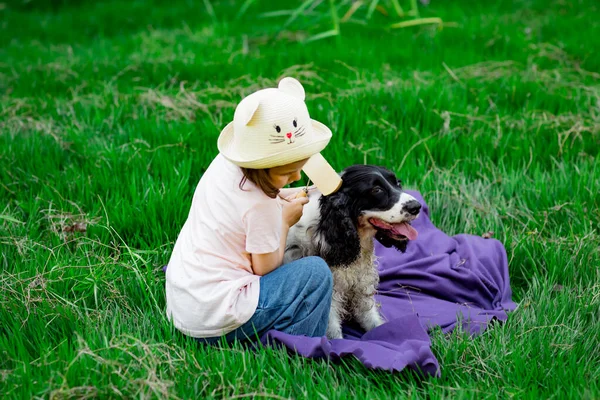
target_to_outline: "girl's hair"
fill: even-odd
[[[269,177],[268,169],[251,169],[242,167],[241,169],[244,175],[239,184],[239,187],[242,191],[245,183],[249,181],[253,183],[263,191],[268,197],[272,198],[276,198],[279,194],[280,190],[274,186]]]

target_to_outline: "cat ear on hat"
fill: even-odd
[[[260,99],[252,96],[249,96],[242,101],[236,109],[234,118],[238,118],[244,125],[248,125],[251,121],[254,116],[260,105]]]
[[[280,81],[278,85],[278,89],[299,99],[303,101],[305,100],[305,92],[303,87],[301,83],[297,80],[293,78],[289,77],[285,77]]]

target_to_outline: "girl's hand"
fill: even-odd
[[[287,199],[295,197],[299,192],[303,191],[304,187],[295,187],[293,188],[286,188],[280,189],[280,197]]]
[[[303,206],[309,202],[309,199],[306,197],[301,197],[299,198],[291,198],[285,199],[289,201],[283,203],[283,222],[288,228],[294,225],[299,221],[302,216],[303,212]]]

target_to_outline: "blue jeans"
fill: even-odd
[[[275,270],[260,278],[260,289],[258,307],[250,320],[240,327],[225,335],[225,341],[230,342],[235,340],[256,342],[268,331],[273,329],[291,334],[316,337],[325,335],[327,327],[332,295],[333,278],[329,267],[322,258],[312,256],[303,258],[283,265]],[[217,337],[199,339],[199,341],[211,344],[219,342],[223,338]]]

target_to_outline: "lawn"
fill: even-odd
[[[328,1],[287,23],[290,14],[272,17],[263,13],[300,6],[301,2],[250,1],[244,13],[239,1],[10,1],[0,2],[0,392],[3,398],[377,398],[600,398],[600,22],[598,1],[433,1],[420,9],[422,16],[443,18],[443,29],[427,26],[388,30],[384,27],[400,20],[384,0],[388,17],[376,10],[366,24],[366,6],[341,25],[341,36],[306,42],[310,36],[331,29]],[[274,85],[283,76],[294,76],[305,85],[310,116],[328,125],[335,134],[324,154],[338,170],[355,163],[381,164],[395,170],[408,188],[419,190],[430,206],[432,221],[447,234],[490,232],[506,246],[514,298],[519,309],[479,337],[434,333],[432,349],[441,364],[441,377],[423,379],[411,373],[370,372],[355,360],[337,364],[291,356],[280,350],[245,351],[238,346],[225,350],[200,347],[174,330],[164,318],[164,266],[187,214],[195,185],[217,151],[215,140],[241,98],[255,90]],[[341,17],[351,2],[338,2]]]

